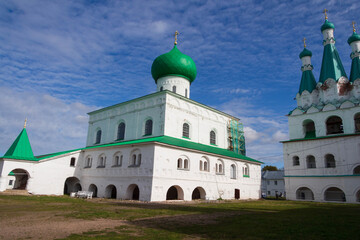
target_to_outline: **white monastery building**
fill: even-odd
[[[142,97],[94,111],[89,113],[89,123],[86,147],[78,149],[34,157],[25,127],[4,156],[0,158],[0,192],[9,189],[24,189],[33,194],[51,194],[60,195],[81,190],[93,192],[93,196],[100,197],[149,201],[208,199],[260,199],[261,162],[245,156],[245,141],[241,124],[237,118],[225,113],[190,99],[190,87],[197,74],[195,64],[190,57],[180,52],[175,41],[174,49],[156,58],[152,64],[151,73],[157,85],[157,92]]]
[[[353,22],[353,33],[348,40],[351,50],[350,57],[352,61],[349,79],[346,74],[335,45],[334,30],[334,24],[328,21],[325,10],[325,22],[321,27],[324,48],[320,76],[317,83],[312,72],[311,58],[312,54],[307,48],[304,41],[304,50],[300,53],[302,76],[299,90],[296,96],[297,107],[288,114],[290,140],[283,142],[285,178],[286,198],[293,200],[303,200],[349,202],[351,203],[360,202],[360,76],[360,35],[357,34]]]
[[[262,179],[261,186],[262,196],[271,197],[277,197],[275,196],[281,197],[285,197],[285,189],[284,174],[284,170],[271,171],[267,170],[266,171],[262,171]]]

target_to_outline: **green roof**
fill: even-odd
[[[354,57],[352,60],[350,75],[350,79],[349,80],[350,82],[354,82],[355,80],[360,78],[360,57],[358,56],[359,57]]]
[[[8,158],[27,159],[35,159],[29,140],[27,133],[26,128],[24,128],[7,151],[4,156],[4,158]]]
[[[188,56],[184,54],[179,51],[176,45],[174,45],[174,48],[169,52],[161,55],[156,58],[153,63],[151,69],[151,73],[156,83],[159,78],[167,76],[180,76],[185,78],[192,82],[195,80],[197,73],[196,66],[193,60]]]
[[[342,76],[347,78],[345,71],[340,58],[337,50],[334,44],[332,43],[331,43],[324,46],[324,50],[323,55],[321,69],[320,75],[319,82],[323,83],[329,78],[333,78],[336,82]]]
[[[299,55],[299,57],[300,59],[306,56],[312,57],[310,56],[312,56],[312,52],[309,50],[305,48],[303,50]]]
[[[301,93],[306,90],[310,93],[316,88],[316,81],[314,76],[312,72],[312,70],[307,70],[302,72],[302,76],[300,85],[299,90],[299,94],[303,94]]]
[[[360,41],[360,35],[355,32],[353,32],[352,37],[351,35],[348,39],[348,42],[349,46],[352,42],[356,41]]]
[[[326,18],[325,22],[321,27],[321,32],[327,29],[331,29],[329,28],[334,29],[335,28],[333,23],[329,22]]]
[[[353,133],[351,134],[338,134],[322,136],[318,137],[314,136],[315,137],[302,138],[296,139],[292,139],[285,141],[281,141],[281,143],[293,142],[302,141],[312,140],[325,139],[329,138],[346,137],[351,137],[360,136],[360,133]]]
[[[262,162],[248,157],[228,150],[220,148],[198,143],[193,142],[172,137],[166,136],[160,136],[156,137],[146,138],[141,139],[126,141],[100,145],[66,151],[46,155],[38,156],[35,160],[38,161],[44,159],[46,159],[60,155],[80,150],[94,149],[99,148],[116,146],[129,145],[140,143],[145,143],[154,142],[161,143],[169,145],[195,150],[211,153],[227,157],[235,158],[262,164]],[[35,161],[32,159],[25,159],[21,158],[20,160],[30,160]],[[9,158],[14,159],[19,159],[10,157]],[[1,158],[8,158],[4,156]]]

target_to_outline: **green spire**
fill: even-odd
[[[23,129],[15,140],[11,146],[7,151],[3,157],[4,158],[22,159],[29,160],[34,160],[35,158],[33,154],[32,150],[27,133],[26,128],[26,121]]]
[[[336,81],[338,81],[341,76],[348,78],[347,77],[343,66],[337,50],[334,43],[329,43],[324,46],[324,50],[323,54],[321,70],[320,75],[319,82],[324,83],[328,78],[332,78]]]
[[[312,72],[312,70],[305,70],[307,71],[303,71],[300,85],[299,90],[299,94],[301,95],[303,91],[307,90],[310,94],[316,87],[316,81],[314,76]]]
[[[356,56],[358,57],[354,57],[352,60],[351,68],[350,77],[349,81],[353,83],[355,80],[360,78],[360,56]]]

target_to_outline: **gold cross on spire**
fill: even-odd
[[[24,130],[26,127],[27,121],[27,117],[24,122]]]
[[[353,20],[352,25],[354,34],[356,32],[355,23]]]
[[[304,48],[306,48],[306,38],[305,37],[303,38]]]
[[[175,37],[174,45],[177,45],[177,37],[179,34],[180,33],[176,30],[174,35]]]
[[[323,12],[325,15],[325,20],[327,20],[328,19],[327,14],[328,10],[325,8]]]

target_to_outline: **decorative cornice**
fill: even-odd
[[[333,37],[329,38],[328,38],[324,40],[323,41],[323,46],[324,46],[331,43],[331,44],[335,44],[335,38]]]
[[[303,72],[309,70],[313,70],[313,65],[309,64],[305,64],[307,65],[303,65],[301,68],[302,73]]]
[[[355,51],[350,54],[350,58],[353,59],[357,57],[360,57],[360,51]]]

